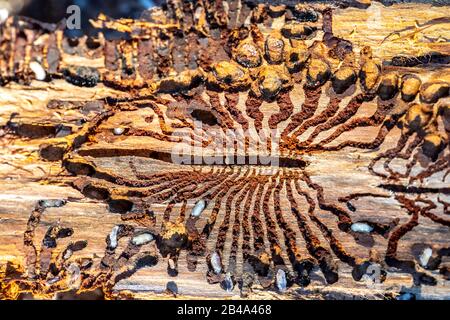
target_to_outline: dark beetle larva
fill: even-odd
[[[260,65],[262,60],[260,51],[253,41],[250,39],[246,39],[240,43],[233,51],[233,56],[236,61],[240,64],[245,67],[251,68],[252,67],[256,67]]]
[[[340,68],[333,74],[332,79],[332,86],[334,91],[338,94],[340,94],[344,92],[351,86],[355,83],[357,79],[357,75],[353,68],[344,66]]]
[[[359,76],[362,88],[368,92],[376,91],[377,87],[381,73],[381,68],[379,64],[372,60],[372,51],[370,47],[364,47],[361,51],[361,57],[362,63],[361,68],[359,72]]]
[[[285,24],[281,30],[282,34],[287,38],[302,39],[302,40],[307,39],[313,36],[316,29],[314,26],[310,26],[303,24],[295,22],[290,22],[286,24]]]
[[[421,86],[420,93],[420,97],[423,102],[428,103],[435,103],[441,98],[445,97],[449,95],[450,84],[443,82],[432,82],[430,83],[426,83]]]
[[[276,96],[281,90],[286,88],[291,85],[290,77],[287,68],[283,65],[269,65],[261,67],[258,75],[258,79],[253,83],[251,88],[253,92],[256,96],[262,96],[267,99],[270,99]]]
[[[427,125],[431,118],[431,114],[425,109],[423,105],[419,104],[415,104],[410,107],[406,113],[405,118],[405,122],[407,127],[411,130],[417,132],[423,130],[423,128]]]
[[[394,97],[398,91],[398,86],[399,78],[397,74],[395,73],[390,73],[383,76],[379,85],[378,90],[378,94],[382,100],[388,100],[394,98]]]
[[[298,4],[293,10],[293,14],[298,21],[303,22],[315,22],[319,19],[319,15],[317,11],[309,9],[304,7],[300,4]]]
[[[291,46],[292,46],[288,52],[286,52],[285,58],[285,62],[286,66],[290,72],[297,72],[304,67],[310,55],[308,48],[303,40],[291,40]]]
[[[432,133],[426,135],[422,146],[422,150],[424,154],[434,161],[436,161],[437,158],[439,154],[445,147],[445,141],[443,137],[439,134]]]
[[[89,67],[81,66],[76,67],[69,67],[63,70],[64,75],[66,80],[71,83],[77,86],[93,87],[97,85],[100,80],[100,76],[97,69]]]
[[[233,89],[244,88],[249,85],[251,80],[249,76],[247,71],[234,62],[220,61],[212,66],[212,72],[208,74],[208,82],[213,85],[215,85],[222,89]]]
[[[410,102],[414,100],[419,91],[422,82],[421,82],[420,78],[414,75],[410,74],[407,74],[402,77],[401,82],[401,95],[403,100],[407,102]]]
[[[322,59],[312,58],[308,64],[307,75],[307,85],[311,87],[315,87],[322,86],[329,79],[331,72],[329,65]]]
[[[275,33],[268,36],[265,42],[265,52],[267,59],[268,63],[276,63],[274,64],[280,63],[284,61],[285,48],[285,44],[279,33]]]

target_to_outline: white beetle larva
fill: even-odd
[[[176,269],[176,265],[174,260],[170,258],[168,261],[168,264],[169,268],[173,270]]]
[[[415,295],[411,293],[407,292],[407,293],[400,294],[400,295],[396,297],[396,300],[415,300]]]
[[[351,226],[351,230],[355,232],[364,233],[370,233],[373,229],[373,227],[366,223],[358,222],[357,223],[353,223]]]
[[[287,287],[287,283],[285,271],[281,269],[278,269],[276,276],[276,285],[279,291],[281,292],[285,291]]]
[[[43,67],[37,62],[36,61],[32,61],[29,65],[30,69],[33,71],[36,80],[43,81],[46,79],[46,73]]]
[[[81,276],[80,278],[81,273],[78,264],[74,263],[73,263],[68,267],[67,271],[69,275],[68,283],[68,287],[72,289],[79,289],[79,288],[81,284]]]
[[[1,8],[0,11],[0,24],[4,23],[8,18],[9,14],[9,11],[5,8]]]
[[[196,203],[191,212],[191,216],[194,217],[199,217],[203,211],[206,207],[206,201],[202,199]]]
[[[225,277],[222,283],[223,287],[227,292],[231,292],[232,291],[234,286],[231,276],[230,272],[227,272],[225,275]]]
[[[152,234],[148,233],[143,233],[133,237],[131,242],[132,242],[133,245],[140,246],[148,243],[154,240],[154,238]]]
[[[117,246],[117,234],[119,230],[119,226],[114,226],[111,231],[109,235],[109,246],[111,249],[115,249]]]
[[[63,259],[66,260],[70,258],[72,256],[73,252],[71,249],[67,249],[64,253],[63,255]]]
[[[55,207],[60,207],[66,204],[66,201],[62,199],[44,199],[46,200],[41,200],[39,201],[39,205],[42,207],[48,208]]]
[[[426,267],[428,264],[430,257],[431,259],[432,253],[432,249],[430,247],[426,247],[428,248],[425,248],[419,258],[421,266],[424,267]]]
[[[218,253],[217,252],[213,252],[211,255],[210,260],[211,265],[213,269],[214,273],[219,274],[220,274],[222,270],[221,259]]]
[[[61,278],[57,276],[53,278],[52,278],[48,280],[47,279],[47,284],[51,285],[61,280]]]
[[[114,135],[122,135],[124,133],[125,129],[121,127],[116,127],[118,128],[114,128],[113,131]]]

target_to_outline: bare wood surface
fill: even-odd
[[[81,297],[167,299],[175,295],[167,287],[172,280],[178,288],[175,296],[194,299],[210,298],[227,299],[390,299],[409,292],[422,299],[449,299],[449,176],[449,98],[444,96],[432,102],[421,99],[427,83],[446,84],[448,97],[450,40],[449,7],[415,3],[384,6],[377,2],[366,8],[334,8],[332,18],[332,35],[351,41],[354,49],[338,59],[329,53],[334,43],[326,41],[328,5],[314,4],[311,8],[319,13],[318,31],[303,42],[283,37],[287,50],[300,50],[299,43],[305,43],[309,57],[302,69],[288,72],[289,82],[271,97],[264,96],[272,87],[265,87],[264,79],[275,75],[273,70],[262,72],[265,66],[288,65],[268,63],[267,53],[261,66],[250,69],[238,66],[248,74],[251,85],[233,88],[237,80],[220,82],[215,62],[236,60],[231,43],[231,58],[224,48],[233,28],[246,23],[243,16],[232,26],[232,0],[227,9],[206,7],[202,10],[217,10],[216,20],[228,15],[228,23],[214,29],[211,17],[189,29],[189,18],[174,20],[171,9],[161,18],[156,10],[151,23],[138,37],[119,43],[119,70],[108,70],[105,40],[95,49],[68,54],[66,39],[57,45],[66,48],[54,73],[41,61],[52,81],[36,81],[27,68],[18,71],[19,79],[8,79],[1,89],[0,123],[2,127],[0,161],[0,298],[72,298]],[[256,128],[257,134],[272,127],[277,129],[280,160],[295,164],[270,167],[257,165],[179,165],[169,155],[181,145],[172,131],[197,119],[203,123],[204,134],[226,134],[227,126]],[[421,91],[413,101],[403,101],[400,93],[384,101],[361,85],[359,81],[339,96],[335,93],[330,80],[321,86],[308,86],[307,71],[314,69],[313,58],[328,62],[332,74],[347,63],[358,72],[367,57],[359,57],[365,46],[372,47],[373,61],[382,67],[379,81],[389,73],[414,75],[422,79]],[[264,40],[287,23],[288,12],[267,6],[253,9],[262,11],[261,21],[247,19],[248,25],[258,28],[264,38],[262,44],[253,39],[264,53]],[[64,81],[64,69],[74,65],[92,66],[100,74],[100,82],[93,87],[76,86]],[[150,76],[138,73],[143,63],[132,48],[147,38],[160,49],[170,43],[169,63],[161,56],[150,58]],[[47,260],[57,261],[66,246],[79,240],[86,240],[86,247],[76,252],[56,270],[42,271]],[[30,213],[41,216],[32,236],[37,250],[35,271],[25,231],[33,224]],[[434,157],[423,153],[424,139],[439,134],[444,145]],[[348,117],[331,124],[356,96],[370,96]],[[407,114],[416,102],[422,106],[422,127],[414,131]],[[70,236],[58,237],[56,249],[41,241],[61,228],[73,228]],[[129,226],[117,248],[111,248],[111,240],[106,240],[117,225]],[[175,20],[190,42],[178,44],[171,28],[161,32],[161,26],[170,26]],[[158,239],[140,247],[131,245],[133,237],[145,231]],[[207,207],[196,220],[189,216],[198,200],[207,198]],[[216,251],[221,255],[222,270],[216,275],[209,260]],[[400,55],[421,62],[411,67],[391,64]],[[172,231],[188,239],[181,245],[173,245],[168,236]],[[218,147],[206,148],[194,147],[194,154],[214,155]],[[63,206],[46,208],[45,199],[64,199]],[[219,210],[211,233],[205,233],[205,225],[213,219],[215,205]],[[287,290],[280,290],[279,270],[287,277]],[[229,291],[222,289],[229,271],[234,287]],[[261,118],[248,109],[249,101],[257,102]],[[353,231],[357,222],[372,229],[369,233]],[[113,28],[137,27],[133,22],[119,21]],[[369,265],[382,275],[372,284]],[[286,118],[278,121],[282,108],[292,103]],[[33,41],[47,43],[50,34],[45,32]],[[308,100],[313,113],[299,116]],[[14,26],[3,26],[2,36],[5,40]],[[124,72],[130,54],[133,73]],[[191,116],[193,110],[205,111],[208,116]],[[368,144],[385,131],[379,144]],[[210,41],[206,47],[195,39],[206,38]],[[392,151],[404,137],[405,147]],[[253,215],[259,215],[261,230],[257,228]],[[259,155],[261,150],[250,150],[246,155]],[[426,248],[431,248],[431,257],[424,258]],[[333,99],[337,101],[335,113],[331,113]],[[45,153],[47,146],[55,146],[55,151]],[[320,121],[318,116],[328,110],[329,114]],[[99,26],[110,22],[99,17]],[[173,116],[178,111],[185,122]],[[216,123],[208,126],[211,114]],[[182,63],[174,57],[183,53]],[[33,60],[42,53],[32,52]],[[278,81],[284,73],[275,72]],[[258,243],[258,230],[264,236]],[[82,270],[78,278],[73,269]],[[82,269],[89,258],[92,264]],[[328,140],[339,130],[343,133]],[[170,258],[177,267],[172,271]],[[236,109],[243,115],[238,120]],[[199,73],[200,83],[194,81]]]

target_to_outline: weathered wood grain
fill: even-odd
[[[77,297],[67,285],[69,263],[63,268],[60,288],[44,285],[52,276],[29,279],[24,242],[24,235],[30,216],[40,199],[64,199],[68,202],[62,207],[44,209],[33,239],[39,251],[47,229],[59,221],[61,226],[73,228],[73,236],[57,240],[56,255],[71,241],[87,240],[87,247],[73,254],[69,261],[90,257],[94,263],[82,276],[83,280],[98,277],[98,284],[82,284],[77,296],[94,291],[106,298],[164,299],[174,297],[166,290],[167,282],[175,281],[179,295],[185,298],[249,299],[390,299],[408,291],[423,299],[450,299],[448,276],[449,224],[447,204],[450,200],[448,179],[449,135],[443,110],[448,109],[448,97],[433,103],[423,103],[418,96],[414,101],[436,111],[431,128],[442,135],[445,146],[434,163],[421,149],[425,133],[412,133],[399,126],[401,117],[414,103],[402,101],[400,94],[386,101],[375,98],[369,99],[348,119],[321,132],[304,148],[295,148],[297,142],[304,141],[322,124],[333,119],[332,115],[304,130],[295,140],[279,138],[280,158],[296,161],[294,167],[273,167],[274,172],[266,176],[268,166],[248,165],[177,165],[170,156],[179,143],[171,133],[183,122],[172,117],[174,110],[182,112],[187,122],[195,120],[189,112],[196,109],[211,111],[218,124],[208,126],[202,116],[204,134],[223,134],[229,118],[234,127],[242,126],[231,111],[232,99],[238,98],[235,108],[240,111],[251,129],[259,126],[245,103],[252,99],[260,100],[261,126],[267,130],[285,101],[253,97],[255,88],[213,91],[202,80],[199,87],[162,94],[163,81],[171,78],[177,87],[183,82],[169,76],[189,67],[188,57],[177,65],[175,44],[168,67],[159,60],[151,78],[140,79],[140,74],[135,71],[131,75],[109,70],[100,50],[92,58],[64,53],[57,71],[50,82],[32,81],[27,85],[11,81],[0,89],[0,124],[2,128],[0,140],[0,298],[55,298]],[[392,58],[399,55],[417,57],[435,52],[445,57],[450,54],[450,21],[442,19],[422,30],[428,21],[448,17],[449,6],[435,7],[428,4],[398,4],[386,7],[377,2],[365,9],[351,8],[333,10],[332,35],[351,41],[357,69],[361,50],[365,45],[372,48],[374,61],[382,65],[382,76],[393,71],[400,76],[408,72],[419,76],[423,83],[437,81],[450,83],[448,62],[419,64],[413,67],[391,66]],[[101,278],[111,270],[135,267],[133,257],[120,265],[101,268],[101,262],[107,252],[105,240],[115,226],[121,224],[142,228],[142,219],[124,220],[131,202],[133,212],[142,213],[147,205],[157,222],[144,224],[155,235],[163,237],[165,212],[173,199],[174,205],[168,221],[182,225],[193,223],[189,215],[198,200],[224,188],[216,223],[199,255],[195,271],[187,262],[196,234],[189,233],[190,241],[165,257],[161,256],[161,242],[151,242],[140,249],[159,259],[156,265],[144,267],[122,280],[109,282]],[[269,274],[241,288],[237,282],[230,292],[222,289],[218,283],[208,284],[214,276],[208,263],[209,256],[216,250],[221,225],[226,225],[226,200],[230,196],[230,217],[221,255],[225,273],[228,269],[237,280],[256,275],[243,251],[246,242],[253,256],[256,238],[255,223],[250,217],[256,212],[260,213],[264,237],[262,246],[271,259]],[[330,100],[338,99],[336,114],[342,111],[355,96],[366,94],[359,84],[339,97],[335,94],[329,81],[318,89],[304,86],[309,63],[298,72],[289,73],[293,84],[276,96],[287,95],[294,107],[287,118],[275,125],[279,134],[285,131],[313,90],[319,91],[317,108],[303,124],[330,108]],[[208,77],[212,63],[230,59],[217,35],[219,29],[228,37],[227,26],[205,31],[211,42],[208,48],[185,47],[179,51],[197,50],[196,61]],[[411,155],[404,159],[393,153],[392,172],[383,177],[369,170],[374,158],[397,145],[402,133],[408,137],[406,149],[418,139],[420,144],[411,149]],[[97,68],[103,82],[91,88],[76,86],[61,79],[63,67],[75,64]],[[278,290],[273,276],[280,269],[301,278],[294,268],[305,259],[311,259],[313,267],[309,275],[310,284],[290,283],[285,293]],[[384,282],[376,283],[355,280],[354,270],[366,261],[378,266],[387,273]],[[370,118],[377,110],[390,104],[381,121],[347,130],[327,144],[322,142],[344,124],[365,117]],[[307,243],[314,237],[332,257],[324,265],[337,265],[338,280],[334,282],[325,276],[318,257]],[[415,269],[400,267],[387,253],[395,233],[418,213],[418,224],[398,241],[395,258],[412,264]],[[125,187],[123,181],[127,179],[144,183],[150,175],[172,175],[161,192],[151,193],[152,187]],[[380,145],[368,148],[338,147],[348,141],[372,142],[389,119],[394,123]],[[264,37],[285,24],[285,14],[256,24]],[[427,247],[432,248],[434,260],[440,251],[442,262],[434,268],[420,267],[420,256]],[[42,158],[43,145],[67,146],[60,160],[50,161]],[[200,234],[212,216],[216,198],[212,198],[196,223],[195,228]],[[369,222],[372,226],[386,227],[386,232],[356,233],[349,228],[356,222]],[[114,115],[104,119],[87,134],[88,142],[72,145],[98,117],[112,111]],[[285,266],[277,265],[271,247],[270,231],[274,231]],[[440,161],[445,163],[438,172],[422,180],[413,178]],[[267,208],[253,209],[258,196],[275,190],[267,202]],[[338,255],[330,234],[355,261],[350,263]],[[221,171],[227,179],[242,169],[237,182],[220,187]],[[321,25],[314,38],[304,40],[310,51],[315,40],[322,41],[324,34]],[[183,31],[186,38],[203,37],[197,32],[203,27],[199,22],[191,33],[187,27]],[[312,237],[304,236],[296,212],[290,209],[297,208]],[[178,259],[177,276],[171,276],[168,268],[169,258]],[[334,73],[344,62],[324,55]],[[72,128],[72,134],[55,137],[60,124]],[[310,196],[315,206],[310,212],[308,200],[297,192],[296,184]],[[194,153],[212,155],[218,150],[195,147]],[[199,183],[183,190],[178,185],[199,178]],[[115,251],[119,254],[125,249],[130,237],[126,237]],[[216,94],[226,112],[220,113],[217,105],[213,105]],[[406,176],[400,176],[415,158],[417,162]],[[255,76],[259,69],[254,68],[250,71],[254,84],[262,79]],[[281,186],[279,200],[276,195],[276,186],[282,179],[288,182]],[[77,166],[87,164],[95,171],[88,174]],[[155,44],[160,35],[150,27],[151,39]],[[264,182],[245,181],[246,172]],[[382,160],[374,166],[375,172],[384,173]],[[344,199],[352,194],[367,194],[349,202]],[[232,262],[233,242],[237,243],[236,264]],[[255,193],[249,203],[242,191]],[[171,190],[178,190],[170,198],[160,195]],[[339,221],[340,212],[345,212],[350,220]],[[288,185],[292,188],[295,203],[290,201]],[[185,169],[190,172],[186,179],[178,177]],[[125,128],[123,134],[113,134],[116,128]],[[437,222],[430,219],[429,212],[442,220]],[[324,15],[324,4],[314,6]],[[185,201],[185,216],[178,219]],[[204,187],[201,195],[188,197]],[[273,220],[275,227],[271,229],[267,216]],[[315,217],[326,227],[321,231]],[[252,150],[249,155],[258,155],[261,150]],[[288,255],[291,249],[297,255],[293,258]],[[257,185],[265,191],[259,195]],[[127,84],[125,76],[132,78]]]

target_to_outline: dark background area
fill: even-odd
[[[89,18],[96,17],[101,11],[107,15],[115,18],[124,17],[137,18],[142,11],[163,1],[159,0],[78,0],[32,0],[29,4],[24,7],[20,14],[32,17],[47,22],[57,22],[66,16],[66,11],[67,7],[73,4],[78,5],[81,9],[83,18]]]
[[[68,7],[74,4],[79,6],[81,10],[81,31],[70,31],[74,36],[82,34],[80,33],[91,34],[96,32],[90,25],[89,20],[97,17],[100,12],[114,18],[126,17],[131,18],[139,18],[141,13],[146,9],[162,4],[166,0],[0,0],[0,9],[6,5],[10,15],[21,15],[31,17],[44,22],[56,23],[69,16],[66,12]],[[450,0],[372,0],[381,2],[385,5],[390,5],[401,2],[424,2],[436,5],[450,5]],[[291,4],[301,2],[316,2],[329,3],[337,1],[346,1],[344,0],[249,0],[250,2],[259,3],[282,3]]]

